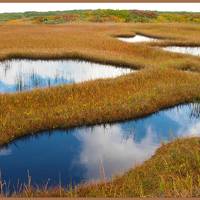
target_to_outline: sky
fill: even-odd
[[[200,3],[0,3],[0,13],[11,12],[15,12],[36,11],[56,11],[80,9],[82,10],[87,9],[130,9],[147,10],[168,11],[181,11],[196,12],[200,12]]]

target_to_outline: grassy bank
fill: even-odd
[[[0,131],[1,132],[0,139],[1,144],[8,142],[17,137],[43,130],[58,128],[67,128],[75,126],[87,125],[99,123],[103,123],[129,119],[143,116],[159,110],[163,108],[181,103],[193,101],[200,98],[200,83],[199,74],[187,72],[182,72],[171,69],[163,69],[157,70],[153,69],[143,71],[114,79],[100,80],[88,82],[76,85],[65,85],[43,90],[39,89],[31,92],[26,92],[18,94],[10,94],[0,95],[0,120],[1,124]]]

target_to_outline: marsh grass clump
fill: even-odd
[[[0,120],[1,124],[0,129],[1,134],[0,139],[0,144],[8,143],[16,138],[24,135],[36,133],[40,131],[59,128],[69,128],[77,126],[98,124],[130,119],[144,116],[157,111],[163,108],[179,104],[193,101],[199,97],[200,92],[199,83],[200,81],[198,73],[193,73],[183,72],[172,69],[163,69],[159,70],[154,69],[146,71],[146,70],[113,79],[90,81],[80,84],[68,85],[64,85],[46,89],[37,89],[27,92],[0,95]]]

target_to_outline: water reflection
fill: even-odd
[[[200,135],[200,120],[199,116],[200,110],[200,104],[189,104],[180,106],[167,110],[158,112],[158,113],[139,120],[133,120],[114,124],[98,125],[90,127],[85,127],[68,130],[56,130],[30,137],[17,140],[0,150],[0,167],[3,178],[16,186],[18,179],[22,182],[27,182],[27,170],[29,170],[33,184],[45,184],[48,179],[51,186],[56,185],[61,181],[62,185],[73,184],[77,184],[83,181],[94,180],[98,179],[102,177],[101,171],[103,166],[106,178],[123,172],[143,162],[151,156],[160,145],[162,141],[168,141],[178,137],[182,137],[196,135]]]
[[[152,132],[150,128],[148,129],[145,137],[139,142],[134,141],[134,136],[132,135],[127,136],[128,133],[119,125],[111,126],[104,130],[100,127],[96,127],[92,130],[81,131],[78,136],[79,141],[81,141],[82,145],[82,150],[80,154],[80,163],[86,167],[86,179],[96,179],[103,178],[100,175],[100,168],[102,164],[107,178],[114,174],[118,174],[127,170],[135,165],[140,163],[146,159],[151,155],[152,155],[154,151],[158,145],[154,141],[153,137],[154,137]]]
[[[84,62],[86,61],[80,62],[71,60],[59,61],[44,61],[38,60],[34,61],[28,60],[12,60],[10,61],[0,62],[0,92],[13,92],[27,90],[40,87],[48,87],[60,84],[73,83],[77,83],[89,80],[92,80],[100,78],[113,78],[125,74],[132,72],[133,70],[125,68],[117,68],[112,66],[93,63],[89,62]]]
[[[7,156],[11,154],[12,153],[11,149],[7,148],[1,148],[0,151],[0,156]]]
[[[200,56],[200,47],[184,47],[172,46],[168,46],[170,47],[166,47],[162,49],[172,52],[187,54],[190,54],[196,56]]]
[[[118,37],[118,39],[122,41],[131,43],[144,42],[154,42],[159,40],[155,38],[154,38],[141,35],[136,35],[132,37]]]

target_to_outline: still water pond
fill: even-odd
[[[161,141],[168,141],[181,136],[190,136],[200,134],[200,104],[187,104],[159,112],[142,119],[123,122],[110,125],[98,125],[90,127],[75,128],[67,131],[63,130],[56,130],[49,132],[44,132],[36,136],[31,136],[17,140],[5,147],[1,148],[0,153],[0,168],[3,179],[16,187],[19,179],[21,183],[27,182],[27,169],[32,179],[32,184],[43,185],[48,181],[50,186],[54,186],[61,182],[63,186],[71,183],[76,184],[85,181],[95,180],[101,178],[102,165],[107,179],[113,175],[121,173],[131,168],[149,158],[160,145]]]
[[[10,60],[12,61],[0,62],[0,93],[11,92],[16,92],[41,87],[48,87],[61,84],[73,83],[77,83],[89,80],[92,80],[100,78],[112,78],[132,72],[134,71],[130,69],[115,67],[107,65],[98,64],[84,61],[80,62],[72,60],[58,61],[47,61],[35,60],[37,61],[29,60]]]
[[[141,35],[136,35],[132,37],[118,37],[118,39],[122,41],[131,43],[144,42],[154,42],[158,40],[159,39],[154,38]]]
[[[167,46],[169,47],[165,47],[161,49],[172,52],[179,53],[188,54],[196,56],[200,56],[200,47],[188,47],[172,46]],[[145,36],[141,35],[136,35],[132,37],[118,37],[119,40],[130,43],[147,42],[155,42],[159,40],[160,39]]]
[[[172,46],[168,46],[170,47],[166,47],[162,49],[172,52],[187,54],[190,54],[196,56],[200,56],[200,47],[180,47],[176,46],[178,47]]]

